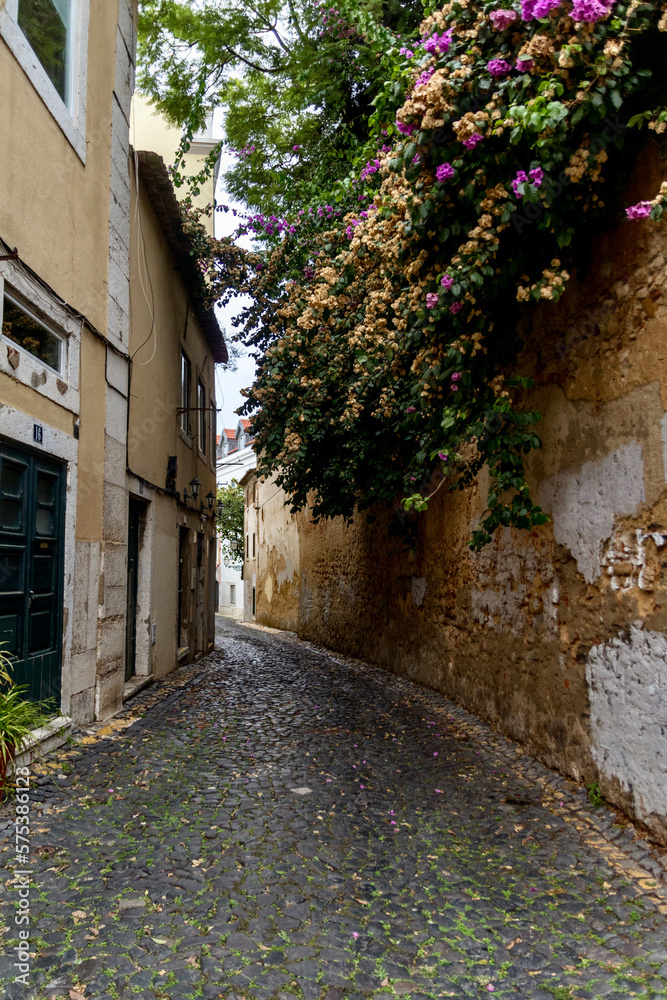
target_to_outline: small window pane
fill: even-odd
[[[37,500],[39,504],[47,505],[53,505],[54,497],[55,479],[42,473],[38,473],[37,482]]]
[[[21,502],[13,499],[3,498],[0,502],[0,526],[7,530],[19,531],[22,526],[22,506]]]
[[[38,535],[46,536],[53,535],[54,531],[54,514],[52,510],[45,508],[38,508],[36,512],[36,531]]]
[[[6,460],[2,466],[2,472],[0,481],[2,493],[6,496],[17,498],[22,497],[22,479],[24,471],[23,467],[17,467],[11,466]]]
[[[69,66],[68,46],[71,17],[72,0],[18,0],[18,24],[61,98],[66,104],[69,100],[68,88]]]
[[[234,585],[230,585],[230,605],[235,605],[236,603],[236,586]]]
[[[20,592],[24,589],[23,578],[23,557],[21,553],[10,551],[0,552],[0,594],[5,593]]]
[[[5,296],[4,301],[2,324],[2,334],[9,340],[17,344],[54,370],[61,371],[62,340]]]

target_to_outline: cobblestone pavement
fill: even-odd
[[[582,791],[550,772],[443,697],[374,668],[340,660],[287,636],[221,621],[216,654],[137,697],[123,718],[95,729],[54,759],[56,770],[43,774],[32,800],[31,987],[13,982],[17,883],[12,884],[13,830],[3,831],[9,875],[0,909],[4,929],[0,976],[5,997],[187,998],[339,1000],[494,996],[535,1000],[667,996],[667,905],[660,857],[604,809],[594,813]]]

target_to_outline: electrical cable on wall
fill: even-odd
[[[139,367],[145,366],[151,363],[155,356],[157,348],[157,334],[155,322],[155,302],[154,291],[147,258],[146,243],[143,231],[140,208],[139,167],[138,154],[135,147],[133,149],[135,186],[136,190],[135,203],[135,227],[137,231],[137,264],[140,283],[151,317],[151,327],[148,335],[132,354],[131,359],[132,363]],[[149,359],[144,362],[134,362],[135,357],[150,340],[152,336],[154,339],[153,350]],[[149,301],[142,274],[142,255],[151,295],[151,301]]]

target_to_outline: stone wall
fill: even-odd
[[[667,295],[667,226],[629,221],[594,241],[586,268],[580,270],[559,305],[536,305],[524,323],[525,350],[516,368],[535,377],[532,405],[542,413],[542,449],[530,459],[532,487],[552,519],[543,528],[529,532],[501,531],[480,554],[472,554],[466,544],[483,511],[484,474],[470,492],[437,495],[427,514],[417,518],[415,546],[410,548],[410,525],[399,509],[379,512],[373,524],[361,516],[349,527],[340,522],[312,525],[304,512],[292,518],[274,496],[273,484],[261,484],[257,620],[297,631],[305,638],[371,661],[445,693],[510,736],[529,745],[540,759],[581,781],[598,782],[603,793],[647,824],[658,838],[667,842]],[[631,186],[628,202],[653,195],[666,171],[656,148],[649,149]]]

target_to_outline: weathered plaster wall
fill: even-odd
[[[558,305],[537,305],[522,330],[526,346],[517,368],[536,377],[530,406],[542,412],[542,450],[533,456],[529,470],[534,490],[551,517],[550,523],[532,532],[501,531],[480,554],[472,554],[466,544],[482,512],[485,481],[464,494],[439,494],[416,524],[416,544],[410,549],[410,531],[401,510],[380,511],[373,525],[360,516],[350,527],[338,522],[312,526],[304,513],[292,520],[274,500],[263,508],[263,532],[258,561],[258,620],[295,629],[310,640],[368,659],[446,693],[511,736],[530,745],[538,757],[580,780],[599,781],[603,793],[636,815],[667,843],[667,338],[667,226],[630,222],[595,240],[590,258]],[[628,191],[628,203],[656,192],[666,167],[651,147]],[[288,582],[290,601],[276,603]]]

